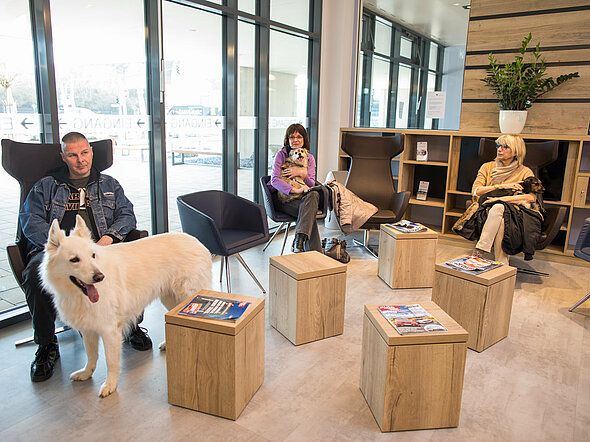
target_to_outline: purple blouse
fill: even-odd
[[[286,160],[288,156],[286,148],[284,146],[275,156],[273,167],[270,180],[268,184],[269,189],[275,189],[285,194],[289,194],[293,186],[291,186],[280,178],[281,172],[281,166]],[[314,157],[308,152],[308,162],[307,175],[304,181],[307,186],[311,187],[315,185],[315,175],[316,165]]]

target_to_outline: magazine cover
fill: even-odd
[[[384,305],[377,307],[383,315],[393,326],[399,334],[403,335],[412,333],[443,332],[448,330],[441,324],[419,304],[413,304],[409,305]]]
[[[250,304],[249,302],[242,302],[212,297],[198,295],[179,311],[180,314],[203,317],[222,320],[235,320],[242,316],[244,312]]]
[[[498,267],[503,264],[500,262],[492,261],[476,256],[471,255],[466,257],[458,258],[447,262],[444,264],[448,267],[454,268],[468,273],[481,273]]]
[[[391,224],[385,224],[388,226],[405,233],[409,233],[425,231],[427,230],[423,225],[406,220],[402,220],[398,222]]]

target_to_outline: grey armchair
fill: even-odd
[[[220,283],[223,277],[223,268],[226,268],[227,290],[231,292],[229,257],[234,255],[265,294],[267,292],[250,269],[239,253],[267,241],[269,236],[266,214],[263,207],[248,200],[230,193],[216,190],[209,190],[178,196],[177,205],[183,231],[195,237],[208,248],[211,253],[224,257],[221,261]]]
[[[361,228],[364,232],[362,246],[374,256],[377,254],[369,248],[369,230],[374,229],[379,229],[382,223],[394,223],[402,219],[407,209],[410,197],[410,192],[396,192],[391,169],[391,160],[403,151],[403,138],[402,134],[378,137],[357,135],[349,133],[342,133],[342,150],[350,156],[352,160],[347,180],[344,186],[362,199],[375,205],[378,210]]]

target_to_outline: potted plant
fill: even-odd
[[[526,119],[527,109],[538,99],[566,81],[579,76],[578,72],[561,75],[555,79],[551,77],[547,77],[545,72],[547,68],[545,62],[540,53],[540,42],[533,51],[534,61],[530,63],[524,61],[524,56],[532,36],[530,32],[524,39],[519,50],[520,55],[516,56],[513,62],[503,66],[499,65],[491,52],[489,56],[490,64],[487,70],[487,76],[481,80],[491,88],[493,93],[499,99],[500,115],[499,119],[501,132],[516,134],[522,132]]]

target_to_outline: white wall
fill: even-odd
[[[321,59],[318,132],[317,176],[319,181],[323,182],[329,170],[336,170],[338,165],[339,131],[340,127],[349,127],[353,126],[358,30],[359,4],[361,0],[324,0],[322,14]]]

